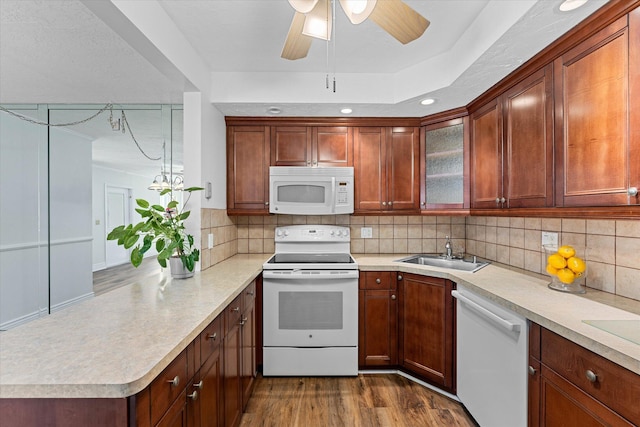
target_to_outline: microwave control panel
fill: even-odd
[[[339,205],[344,205],[349,203],[349,194],[350,188],[349,190],[350,183],[347,181],[338,181],[336,184],[337,189],[336,190],[336,203]]]

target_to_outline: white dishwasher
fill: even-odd
[[[527,427],[528,339],[528,326],[525,318],[485,298],[473,293],[463,286],[458,285],[457,290],[452,291],[452,295],[457,299],[456,313],[457,327],[457,396],[481,427]]]

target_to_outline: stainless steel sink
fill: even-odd
[[[444,255],[438,254],[418,254],[396,260],[396,262],[403,262],[413,264],[424,265],[470,272],[475,272],[490,264],[490,262],[478,260],[475,257],[462,259],[463,258],[448,258]]]

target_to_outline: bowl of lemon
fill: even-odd
[[[548,286],[552,289],[564,292],[579,293],[586,293],[586,288],[585,283],[586,279],[587,267],[584,258],[584,253],[580,253],[571,245],[563,245],[559,247],[546,245],[543,246],[546,256],[546,272],[551,278],[551,282]]]

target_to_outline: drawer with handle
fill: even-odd
[[[220,345],[222,341],[222,320],[223,316],[219,315],[210,323],[200,335],[200,339],[201,363],[204,364],[207,359]]]
[[[369,271],[371,272],[364,272],[361,276],[360,285],[360,289],[373,290],[396,290],[396,282],[395,278],[394,273],[389,271],[381,272]]]
[[[175,358],[173,362],[158,375],[150,385],[151,413],[152,425],[155,425],[162,417],[165,412],[170,408],[172,404],[181,394],[187,384],[187,358],[186,349]]]
[[[541,360],[543,364],[547,366],[582,390],[604,404],[636,425],[640,425],[640,406],[637,401],[640,394],[640,376],[546,329],[542,328],[542,349]]]

